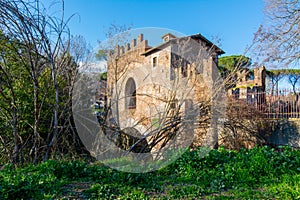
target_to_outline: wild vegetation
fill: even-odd
[[[51,16],[44,12],[42,5],[38,0],[29,2],[20,0],[10,1],[0,1],[0,127],[1,131],[0,140],[0,163],[12,162],[16,165],[22,164],[27,162],[36,163],[58,156],[64,156],[68,155],[72,157],[86,152],[75,130],[71,112],[72,104],[71,100],[72,96],[73,87],[78,70],[78,63],[85,52],[85,46],[84,39],[79,36],[71,36],[67,26],[67,21],[63,17]]]
[[[209,151],[208,156],[203,156],[203,148],[189,149],[174,163],[157,171],[145,173],[127,173],[114,170],[94,161],[82,144],[74,126],[72,114],[72,100],[73,88],[79,65],[86,52],[85,39],[79,36],[72,37],[67,27],[68,19],[51,17],[42,11],[38,0],[27,2],[20,0],[1,0],[0,5],[0,162],[0,199],[63,199],[72,198],[107,199],[196,199],[200,198],[213,199],[300,199],[300,151],[287,146],[273,148],[262,146],[244,150],[242,142],[249,142],[249,138],[228,135],[226,141],[235,141],[231,151],[222,147]],[[292,47],[283,42],[298,37],[291,37],[299,32],[296,25],[299,19],[298,1],[287,1],[268,0],[268,14],[276,13],[272,20],[279,20],[271,27],[280,32],[279,26],[283,24],[291,27],[274,35],[272,29],[262,26],[257,33],[255,41],[260,54],[264,47],[276,52],[269,53],[270,57],[263,55],[266,60],[277,63],[294,64],[298,62],[299,56],[298,52],[299,45],[297,40],[288,42]],[[220,67],[226,75],[240,67],[248,67],[251,60],[243,55],[220,59]],[[225,125],[225,129],[235,130],[239,128],[250,134],[255,130],[241,119],[239,115],[231,115],[231,119]],[[269,71],[269,75],[275,78],[273,83],[277,83],[282,74],[289,74],[294,89],[299,79],[299,70]],[[245,112],[245,117],[253,122],[253,112]],[[289,17],[280,17],[288,9]],[[270,45],[260,45],[264,42],[270,42]],[[230,106],[236,109],[234,102]],[[287,23],[281,22],[287,18]],[[262,119],[257,115],[256,120]]]
[[[242,149],[240,151],[232,150],[227,150],[221,147],[218,149],[210,151],[207,156],[203,156],[203,149],[199,149],[192,151],[188,151],[179,159],[174,163],[169,166],[156,171],[145,173],[127,173],[117,171],[96,163],[90,164],[80,161],[62,161],[49,160],[37,165],[28,165],[14,169],[13,165],[5,165],[0,172],[0,199],[65,199],[69,198],[112,199],[232,199],[296,199],[300,197],[300,151],[287,147],[281,147],[274,149],[264,146],[254,148],[250,150]]]

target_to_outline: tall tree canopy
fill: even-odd
[[[223,68],[230,71],[234,71],[236,69],[246,68],[250,66],[251,64],[251,59],[248,57],[241,55],[232,55],[230,56],[224,56],[220,58],[219,57],[218,65],[219,63],[219,68]]]
[[[226,84],[226,88],[230,88],[235,87],[237,78],[236,74],[237,72],[238,71],[244,68],[248,68],[251,64],[251,60],[250,58],[243,55],[233,55],[229,56],[224,56],[220,58],[219,57],[218,66],[219,72]]]

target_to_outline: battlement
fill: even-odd
[[[144,35],[141,33],[138,37],[131,40],[131,43],[127,43],[125,46],[121,46],[117,45],[115,48],[115,55],[119,55],[120,56],[129,53],[129,52],[138,51],[141,53],[143,53],[147,50],[151,48],[152,47],[148,46],[148,40],[144,40]]]
[[[237,82],[237,87],[254,87],[252,86],[261,87],[265,87],[265,81],[266,71],[264,66],[263,66],[256,68],[252,71],[254,71],[254,79],[252,80],[248,80],[248,77],[247,77],[249,73],[250,72],[245,69],[241,71],[238,71],[237,74],[238,79]]]

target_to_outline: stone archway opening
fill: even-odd
[[[125,88],[125,109],[136,109],[136,102],[137,104],[136,97],[136,84],[133,78],[129,78],[126,83]]]

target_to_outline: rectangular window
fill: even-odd
[[[158,65],[158,61],[157,57],[153,57],[152,61],[153,67],[156,67]]]
[[[169,112],[170,116],[174,117],[174,116],[178,115],[179,110],[178,109],[178,100],[174,100],[170,101],[170,114]]]
[[[186,66],[182,66],[181,69],[182,77],[187,77],[187,70]]]
[[[190,119],[194,116],[192,116],[193,114],[193,110],[194,112],[193,107],[193,103],[192,99],[186,99],[185,102],[185,114],[187,119]]]
[[[170,69],[170,80],[175,80],[176,76],[174,68],[171,66]]]

